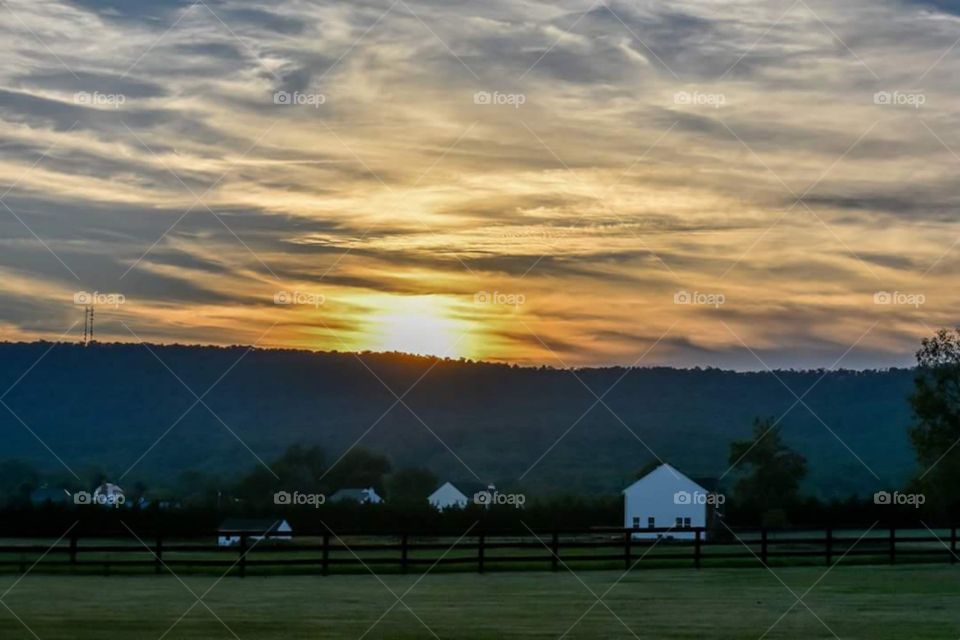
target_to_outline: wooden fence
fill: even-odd
[[[358,570],[407,572],[441,566],[482,573],[491,569],[516,568],[557,571],[566,566],[578,569],[646,566],[673,567],[831,565],[837,562],[883,563],[943,561],[957,563],[957,527],[941,529],[859,529],[707,531],[701,528],[675,529],[595,529],[575,531],[469,532],[462,536],[407,532],[390,535],[336,534],[330,531],[299,534],[291,541],[240,533],[238,545],[219,547],[213,534],[205,542],[136,535],[82,538],[73,534],[53,543],[36,538],[0,537],[0,569],[17,571],[89,571],[116,572],[212,569],[245,577],[252,568],[273,573],[305,572],[323,574]],[[638,539],[638,535],[659,534],[660,540]],[[691,540],[674,539],[680,533],[693,535]]]

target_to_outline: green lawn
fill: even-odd
[[[0,638],[14,640],[205,639],[210,638],[271,639],[322,638],[432,638],[479,639],[510,638],[559,638],[569,630],[567,638],[637,638],[758,639],[796,600],[769,570],[757,569],[708,569],[634,570],[613,587],[621,571],[537,572],[417,575],[359,576],[285,576],[236,578],[186,577],[183,584],[173,576],[73,576],[28,575],[13,587],[19,576],[0,576],[0,613]],[[960,634],[960,567],[945,565],[903,566],[838,566],[824,576],[824,568],[775,568],[776,574],[799,595],[820,580],[804,600],[823,623],[801,604],[788,613],[765,638],[834,638],[890,639],[957,638]],[[210,589],[204,600],[212,612],[190,595],[187,586],[199,595]],[[588,588],[599,595],[611,589],[597,606]],[[412,588],[399,605],[387,587],[399,595]]]

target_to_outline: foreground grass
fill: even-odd
[[[758,639],[776,622],[765,638],[858,638],[874,640],[890,638],[956,638],[960,633],[960,566],[922,565],[914,566],[840,566],[825,574],[823,567],[763,569],[636,570],[621,578],[621,570],[547,573],[451,574],[397,576],[263,577],[236,578],[152,576],[29,576],[0,576],[0,639],[32,640],[194,639],[226,638],[282,640],[304,638],[455,638],[459,639],[540,638],[669,638]],[[801,596],[812,587],[799,605],[790,590]]]

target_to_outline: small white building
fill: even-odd
[[[687,529],[707,526],[711,505],[716,504],[716,496],[702,486],[668,464],[663,464],[658,467],[623,490],[624,502],[624,527],[641,530],[631,536],[635,539],[654,539],[661,537],[688,540],[694,539],[696,533]],[[673,529],[667,532],[653,532],[645,533],[641,529],[656,529]],[[706,531],[701,537],[706,540]]]
[[[365,488],[343,488],[334,493],[330,498],[330,502],[354,502],[362,504],[380,504],[384,500],[378,495],[373,487]]]
[[[292,528],[285,519],[247,519],[233,518],[225,521],[218,529],[218,546],[224,547],[235,546],[241,543],[241,536],[245,534],[249,545],[267,538],[270,541],[292,541]]]
[[[427,499],[430,505],[441,511],[448,508],[466,508],[471,499],[450,482],[446,482],[433,492]]]
[[[493,483],[485,484],[473,481],[458,481],[455,485],[451,482],[446,482],[427,498],[430,505],[439,510],[451,508],[466,508],[473,505],[488,509],[494,504],[494,500],[497,495],[497,489]]]

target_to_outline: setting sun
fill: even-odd
[[[413,354],[455,358],[475,356],[474,337],[471,322],[458,316],[455,310],[455,301],[438,296],[428,295],[424,296],[377,296],[370,304],[378,310],[366,322],[367,348],[376,351],[400,351]]]

